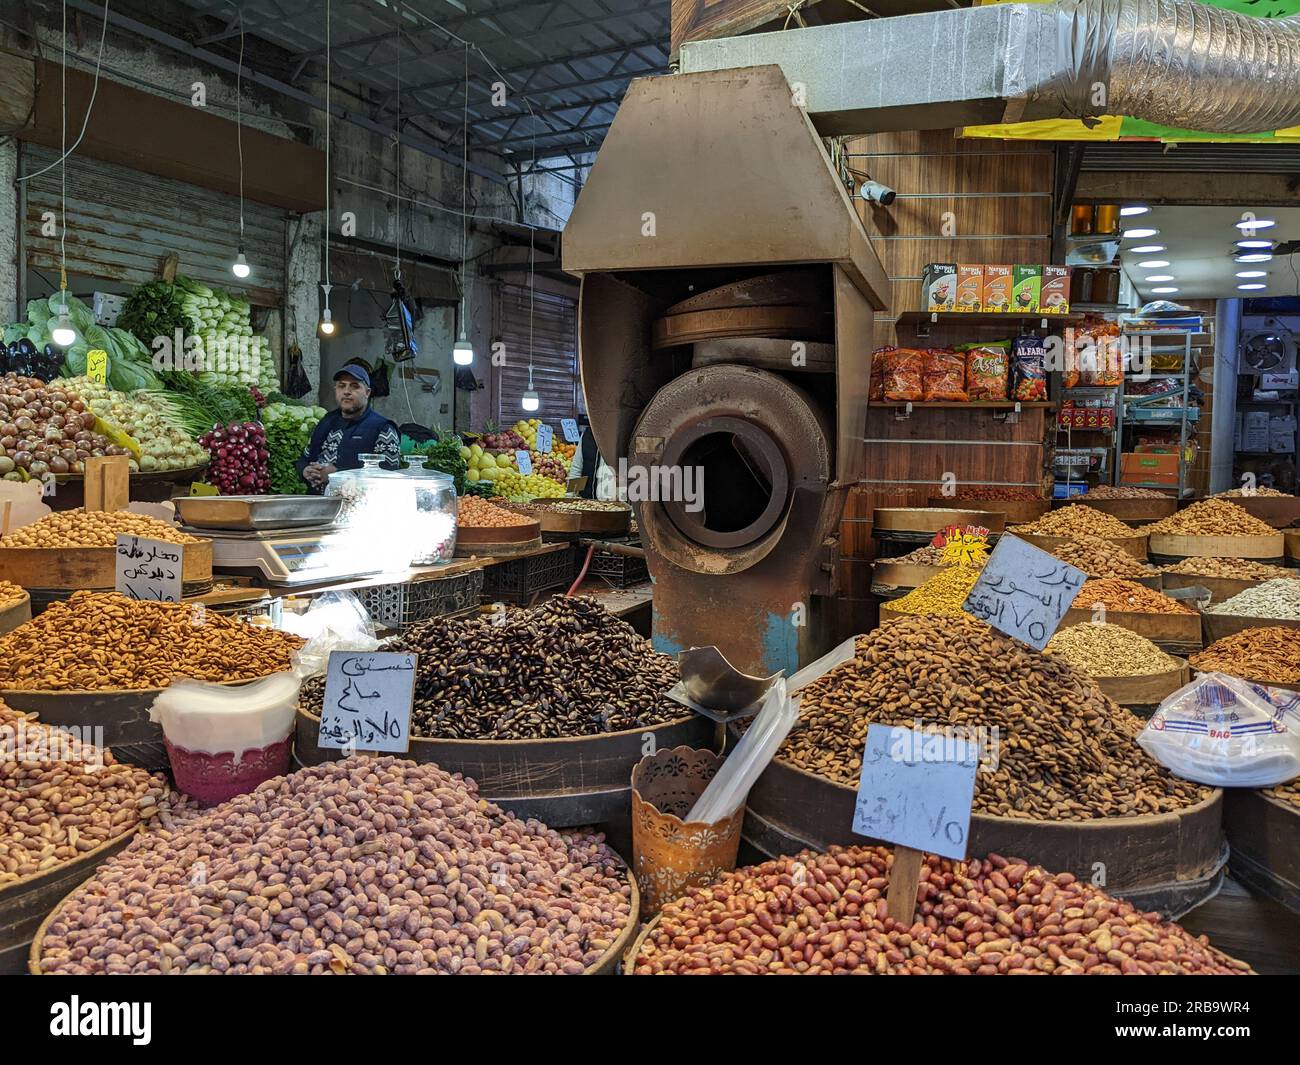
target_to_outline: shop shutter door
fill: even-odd
[[[67,272],[136,285],[158,278],[164,258],[175,251],[179,258],[178,272],[210,285],[244,293],[252,302],[273,307],[284,303],[286,211],[245,200],[245,252],[254,272],[243,284],[229,270],[239,246],[239,202],[236,197],[74,154],[67,161]],[[26,183],[25,239],[27,263],[58,284],[59,238],[41,236],[43,212],[52,211],[57,221],[60,207],[60,167],[56,166]],[[24,144],[21,155],[21,173],[35,173],[59,158],[57,151]]]
[[[496,339],[505,344],[505,365],[496,369],[498,422],[507,426],[524,417],[540,417],[558,431],[558,419],[576,416],[578,388],[576,356],[576,305],[573,300],[541,292],[534,295],[532,338],[533,383],[542,403],[536,415],[525,415],[520,401],[528,386],[529,318],[529,289],[520,286],[500,285],[497,290]]]

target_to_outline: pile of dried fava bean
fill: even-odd
[[[1176,563],[1162,567],[1162,572],[1217,578],[1263,581],[1278,578],[1300,579],[1300,570],[1240,558],[1200,557],[1193,556],[1183,559]]]
[[[1246,629],[1222,638],[1189,658],[1190,665],[1202,672],[1217,671],[1259,682],[1292,685],[1300,683],[1300,635],[1295,628],[1273,626]]]
[[[0,638],[0,689],[54,690],[152,689],[165,687],[179,676],[214,682],[229,682],[253,679],[291,668],[291,654],[304,644],[299,637],[273,629],[256,626],[182,603],[136,601],[116,593],[76,592],[67,600],[54,603],[34,618]]]
[[[390,757],[355,757],[278,777],[201,815],[171,834],[143,836],[105,864],[67,900],[47,927],[38,962],[43,973],[97,974],[110,973],[581,973],[611,946],[632,917],[625,867],[598,835],[563,836],[535,820],[521,821],[479,798],[472,783],[432,765]]]
[[[1108,611],[1145,613],[1196,614],[1192,608],[1166,595],[1132,581],[1117,579],[1097,579],[1085,581],[1072,604],[1073,609],[1091,609],[1100,605]]]
[[[1209,608],[1210,613],[1282,620],[1300,620],[1300,582],[1287,578],[1275,578],[1261,583],[1236,594],[1217,606]],[[1295,636],[1300,641],[1300,631]]]
[[[804,853],[733,871],[667,905],[640,945],[633,969],[635,975],[684,974],[826,975],[831,974],[1222,975],[1249,975],[1251,969],[1178,926],[1079,881],[1070,873],[1054,874],[1025,862],[996,855],[961,862],[925,855],[920,876],[919,900],[912,924],[904,925],[889,918],[886,897],[893,858],[886,848],[865,846]]]
[[[857,639],[857,656],[800,690],[800,718],[778,753],[780,760],[840,784],[857,787],[868,724],[941,729],[948,727],[998,729],[996,767],[981,764],[973,806],[977,812],[1035,820],[1080,820],[1141,815],[1185,809],[1208,797],[1209,790],[1173,776],[1134,743],[1143,722],[1105,696],[1093,681],[1054,656],[1039,654],[968,616],[949,618],[901,618]]]
[[[38,723],[36,716],[19,713],[0,701],[0,887],[42,873],[81,858],[95,848],[135,828],[141,822],[155,816],[169,790],[165,778],[131,765],[118,764],[109,751],[81,741],[70,733]]]
[[[1073,504],[1045,514],[1033,522],[1012,527],[1009,531],[1016,534],[1026,534],[1067,537],[1094,536],[1110,539],[1125,539],[1138,537],[1144,534],[1130,527],[1116,517],[1082,504]]]
[[[1051,555],[1080,570],[1092,578],[1130,578],[1152,576],[1156,571],[1108,540],[1093,536],[1081,536],[1064,541],[1052,548]]]
[[[99,547],[114,547],[118,534],[133,535],[183,545],[201,543],[200,539],[179,530],[176,526],[156,518],[127,511],[92,511],[76,508],[52,513],[30,524],[22,526],[0,539],[0,548]]]
[[[1155,523],[1142,527],[1139,532],[1149,535],[1277,536],[1277,531],[1236,504],[1223,499],[1212,498],[1195,502],[1186,508]]]
[[[648,641],[590,597],[557,597],[536,608],[493,615],[431,620],[413,626],[385,648],[419,654],[412,722],[413,735],[436,738],[508,740],[590,735],[647,727],[691,716],[692,712],[664,695],[681,677],[673,657],[655,652]],[[302,705],[318,714],[323,696],[324,678],[312,678],[303,686]]]
[[[1086,623],[1058,629],[1045,648],[1045,652],[1063,658],[1070,666],[1091,677],[1121,677],[1144,676],[1168,672],[1179,667],[1179,663],[1146,638],[1128,629],[1110,623]]]

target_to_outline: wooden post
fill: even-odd
[[[919,876],[922,863],[922,852],[906,846],[895,845],[893,862],[887,894],[888,915],[897,923],[909,928],[913,922],[919,886]]]
[[[11,515],[12,501],[7,499],[3,503],[2,511],[0,511],[0,537],[8,534]]]
[[[90,511],[117,511],[125,509],[129,502],[129,459],[125,456],[89,457],[85,463],[84,486],[84,508]]]

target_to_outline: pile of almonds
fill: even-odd
[[[1269,789],[1264,789],[1264,793],[1274,798],[1300,808],[1300,777],[1289,782]]]
[[[43,973],[89,974],[150,973],[398,974],[403,973],[581,973],[603,956],[632,918],[626,868],[596,835],[561,836],[535,820],[521,821],[479,798],[472,782],[434,766],[392,757],[355,757],[278,777],[165,833],[144,835],[106,863],[61,906],[44,935],[38,964]]]
[[[1261,581],[1280,578],[1300,579],[1300,570],[1240,558],[1200,557],[1193,556],[1183,559],[1176,563],[1162,567],[1163,572],[1217,578]]]
[[[1216,494],[1214,498],[1219,498],[1286,497],[1290,494],[1264,485],[1249,489],[1243,488],[1237,488]]]
[[[1156,571],[1108,540],[1093,536],[1083,536],[1064,541],[1054,547],[1051,552],[1055,557],[1079,569],[1092,578],[1126,578],[1152,576]]]
[[[1207,940],[1079,881],[1070,873],[1054,874],[1026,862],[997,856],[956,862],[927,855],[922,863],[916,912],[910,925],[889,918],[886,897],[894,856],[883,847],[832,847],[826,855],[808,851],[734,871],[666,906],[640,945],[633,963],[635,975],[686,974],[823,975],[827,974],[1216,975],[1249,975],[1251,967],[1210,946]]]
[[[1072,604],[1073,609],[1091,609],[1100,605],[1109,611],[1143,613],[1196,614],[1192,608],[1166,595],[1132,581],[1116,579],[1086,580]]]
[[[1277,531],[1236,504],[1219,498],[1212,498],[1199,501],[1155,523],[1142,527],[1140,533],[1150,535],[1258,536],[1277,537]]]
[[[1294,628],[1271,626],[1245,629],[1220,639],[1189,659],[1192,666],[1202,672],[1217,671],[1259,682],[1292,685],[1300,683],[1300,633]]]
[[[1014,526],[1010,531],[1017,534],[1028,534],[1076,538],[1083,536],[1092,536],[1110,539],[1126,539],[1143,535],[1119,519],[1109,514],[1081,504],[1074,504],[1050,512],[1030,523]]]

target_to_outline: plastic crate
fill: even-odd
[[[414,623],[436,617],[467,611],[478,606],[484,582],[484,569],[477,568],[453,576],[371,587],[359,592],[363,604],[376,624],[401,630]]]
[[[484,599],[524,605],[538,592],[561,586],[567,586],[573,579],[574,553],[571,547],[560,550],[517,558],[487,567],[482,592]]]
[[[648,581],[649,573],[645,559],[616,553],[597,550],[593,554],[587,577],[600,578],[613,583],[616,587],[625,588]]]

